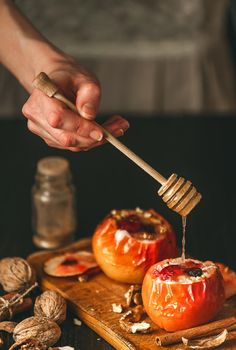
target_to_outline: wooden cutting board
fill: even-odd
[[[91,250],[91,239],[82,239],[63,249],[53,252],[38,252],[29,256],[28,260],[36,269],[41,286],[43,290],[54,290],[58,292],[68,301],[68,305],[78,318],[86,324],[108,342],[115,348],[121,350],[150,350],[167,349],[167,347],[160,347],[156,345],[155,340],[156,336],[165,332],[156,326],[147,318],[147,321],[151,323],[153,330],[151,334],[129,334],[122,330],[119,325],[119,319],[122,315],[112,312],[112,303],[124,303],[124,293],[128,290],[129,285],[116,282],[101,273],[94,276],[87,282],[79,282],[76,277],[62,278],[51,277],[44,273],[43,269],[43,265],[46,260],[63,252],[81,250]],[[227,301],[217,319],[231,316],[236,314],[236,296]],[[228,341],[218,349],[236,349],[236,341]],[[168,346],[168,349],[184,349],[183,345],[178,344],[173,346]]]

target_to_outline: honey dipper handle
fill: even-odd
[[[99,127],[102,131],[106,140],[110,143],[121,152],[125,155],[137,165],[162,185],[164,185],[167,181],[164,177],[137,155],[122,143],[105,129],[94,121],[92,123]],[[59,89],[50,79],[43,71],[33,80],[33,86],[38,89],[45,93],[47,96],[56,98],[62,102],[75,112],[78,113],[76,106],[69,100],[59,92]]]

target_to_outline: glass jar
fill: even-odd
[[[32,224],[34,233],[33,240],[37,247],[53,249],[64,245],[72,241],[76,227],[75,193],[75,189],[71,181],[71,177],[68,160],[60,157],[48,157],[40,160],[37,165],[37,171],[35,179],[35,183],[32,189]]]

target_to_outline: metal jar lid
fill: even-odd
[[[69,173],[69,163],[66,159],[61,157],[51,156],[52,157],[47,157],[40,160],[37,164],[37,171],[40,175],[49,176],[59,176],[64,175]]]

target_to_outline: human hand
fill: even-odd
[[[55,99],[50,98],[40,91],[36,89],[33,90],[31,95],[23,107],[22,112],[28,120],[28,126],[29,130],[42,138],[51,147],[67,149],[73,151],[87,150],[104,143],[103,138],[103,134],[99,127],[90,122],[95,118],[99,105],[101,92],[99,84],[95,77],[69,58],[53,65],[46,72],[49,76],[69,99],[75,103],[80,115],[77,114],[70,110],[61,102]],[[128,122],[120,116],[117,115],[112,117],[102,125],[103,127],[116,137],[123,135],[129,126]]]

